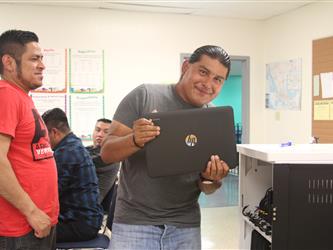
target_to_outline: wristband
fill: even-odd
[[[135,146],[141,149],[144,148],[142,146],[138,145],[135,139],[135,137],[133,133],[132,139]]]
[[[209,184],[208,185],[215,183],[213,182],[215,181],[205,178],[200,174],[200,177],[201,183],[205,184]]]

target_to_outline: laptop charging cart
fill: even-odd
[[[293,145],[263,144],[238,144],[240,175],[239,186],[240,222],[240,249],[250,249],[252,231],[255,230],[261,234],[263,238],[270,242],[272,250],[292,250],[299,249],[306,250],[333,249],[333,239],[332,235],[333,229],[333,144],[297,144]],[[273,190],[273,203],[271,235],[266,233],[242,214],[244,206],[255,211],[270,186]]]

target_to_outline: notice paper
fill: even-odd
[[[333,98],[333,72],[329,72],[325,73],[321,73],[320,76],[321,84],[322,94],[322,98]]]

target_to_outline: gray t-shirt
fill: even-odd
[[[124,161],[121,169],[117,200],[114,221],[118,223],[144,225],[155,225],[168,224],[180,227],[196,227],[200,226],[200,211],[198,203],[198,199],[200,192],[197,182],[199,178],[199,173],[194,173],[167,177],[151,178],[147,175],[145,152],[143,148],[131,156]],[[131,128],[134,121],[142,117],[146,113],[154,111],[162,112],[183,109],[196,108],[196,107],[184,102],[176,92],[175,85],[169,85],[145,84],[138,87],[128,94],[122,101],[118,107],[113,119]]]

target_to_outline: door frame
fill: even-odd
[[[237,61],[241,62],[242,68],[242,76],[241,74],[242,80],[242,143],[246,144],[250,143],[250,138],[249,134],[250,128],[250,57],[248,56],[230,56],[231,62],[231,66],[233,61]]]

